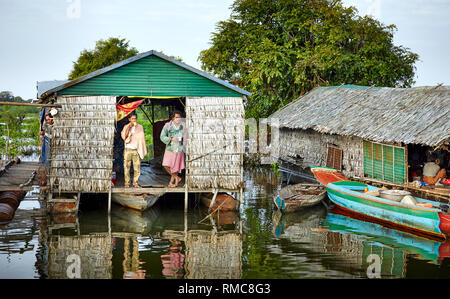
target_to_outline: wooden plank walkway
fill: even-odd
[[[141,175],[139,181],[142,188],[135,188],[131,186],[128,188],[124,188],[123,176],[121,175],[117,177],[117,181],[115,186],[111,192],[114,193],[137,194],[150,193],[148,194],[169,193],[185,193],[185,180],[184,175],[177,188],[169,188],[168,184],[170,180],[170,176],[158,163],[152,163],[150,164],[141,164]],[[208,189],[188,189],[188,193],[214,193],[213,187]],[[219,192],[237,192],[240,190],[220,189]]]
[[[134,188],[130,187],[130,188],[117,187],[113,188],[111,192],[114,193],[138,194],[149,193],[149,194],[166,193],[185,193],[185,187],[184,186],[180,187],[171,188],[167,187],[153,187],[145,188],[147,187],[139,188]],[[211,188],[212,189],[188,189],[188,193],[214,193],[215,189]],[[219,189],[219,193],[222,192],[237,192],[240,190],[226,189]]]
[[[0,191],[19,190],[25,191],[29,191],[34,190],[33,185],[38,185],[38,181],[36,175],[39,164],[38,162],[22,162],[14,164],[5,170],[0,176]],[[4,166],[8,161],[1,161]]]

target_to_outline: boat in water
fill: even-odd
[[[223,193],[217,194],[216,198],[213,205],[211,207],[211,203],[213,198],[213,194],[211,193],[203,193],[205,194],[201,194],[200,198],[203,205],[209,208],[210,207],[212,211],[214,211],[219,208],[222,211],[234,211],[238,209],[239,205],[238,206],[238,201],[230,195],[226,193]]]
[[[284,187],[274,195],[274,202],[275,208],[283,212],[292,212],[300,210],[309,207],[314,206],[321,202],[326,196],[326,189],[319,184],[312,184],[301,183]]]
[[[112,193],[112,198],[111,196],[112,201],[116,203],[125,207],[140,211],[144,211],[148,209],[154,205],[157,201],[165,193],[156,194],[152,194],[144,193],[140,194],[118,193]]]
[[[450,214],[447,213],[448,209],[447,205],[417,197],[412,196],[402,190],[383,190],[374,186],[350,180],[342,175],[336,169],[325,167],[311,167],[311,170],[316,178],[326,189],[328,196],[335,206],[351,215],[355,216],[368,221],[379,223],[385,226],[414,234],[419,236],[441,240],[445,240],[450,234]]]
[[[130,192],[130,190],[135,188],[130,187],[128,190],[122,190],[125,192],[113,192],[111,198],[114,203],[139,211],[144,211],[152,207],[157,202],[159,198],[165,194],[164,190],[170,180],[170,177],[167,173],[161,166],[162,162],[160,156],[146,163],[142,162],[140,167],[141,172],[139,180],[140,185],[145,188],[161,188],[161,191],[153,192],[146,192],[142,191],[142,193],[136,192]],[[124,177],[122,173],[113,181],[115,188],[123,188],[124,184]]]

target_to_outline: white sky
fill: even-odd
[[[36,81],[67,79],[73,64],[83,49],[93,49],[97,40],[117,36],[127,39],[140,52],[152,50],[162,51],[166,54],[182,57],[185,63],[200,69],[197,59],[201,50],[208,48],[211,35],[217,22],[228,19],[233,0],[169,0],[163,1],[143,0],[0,0],[0,41],[0,91],[8,90],[25,99],[36,98]],[[421,61],[417,63],[416,86],[441,84],[450,85],[450,55],[448,55],[450,44],[450,0],[344,0],[345,5],[354,5],[362,15],[371,14],[385,24],[396,24],[398,30],[395,36],[395,43],[409,48],[420,55]]]

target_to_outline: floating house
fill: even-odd
[[[438,152],[445,156],[448,151],[450,143],[450,87],[438,85],[434,87],[392,88],[369,87],[349,85],[327,87],[318,87],[274,113],[270,118],[271,125],[279,129],[278,158],[287,171],[293,168],[307,168],[312,165],[332,167],[341,171],[345,176],[365,178],[398,184],[405,184],[412,180],[414,172],[419,172],[430,152]]]
[[[112,186],[111,179],[113,170],[121,169],[123,161],[116,153],[123,151],[123,144],[120,137],[121,130],[128,120],[117,122],[117,105],[144,100],[141,105],[160,106],[169,107],[169,111],[180,110],[186,118],[187,137],[189,143],[186,149],[186,170],[184,187],[172,188],[157,187],[147,188],[139,188],[140,193],[186,192],[186,197],[188,192],[210,192],[215,189],[221,192],[242,192],[244,185],[243,179],[244,113],[244,101],[250,93],[233,85],[155,51],[149,51],[68,82],[58,85],[54,82],[49,83],[57,85],[47,90],[42,90],[50,84],[38,83],[39,103],[56,105],[58,112],[54,119],[53,138],[51,144],[49,179],[48,186],[50,195],[57,193],[97,193],[126,192],[121,188]],[[163,128],[151,115],[155,138],[154,151],[158,156],[164,153],[157,133]],[[127,192],[136,192],[132,187]]]

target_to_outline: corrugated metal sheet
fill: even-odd
[[[43,93],[66,83],[70,81],[67,80],[55,80],[51,81],[43,81],[37,82],[37,98],[39,99],[42,95]]]
[[[319,87],[277,111],[270,118],[278,119],[280,128],[300,129],[304,130],[311,129],[321,133],[334,134],[345,136],[355,136],[377,142],[401,142],[405,144],[420,144],[432,146],[437,146],[450,141],[450,86],[403,88],[379,88],[348,86],[339,87]]]
[[[144,96],[194,96],[203,97],[207,96],[214,97],[239,97],[252,94],[233,85],[187,65],[177,61],[155,51],[150,51],[138,55],[64,84],[48,91],[41,97],[44,98],[51,94],[56,92],[63,95],[89,95]]]

